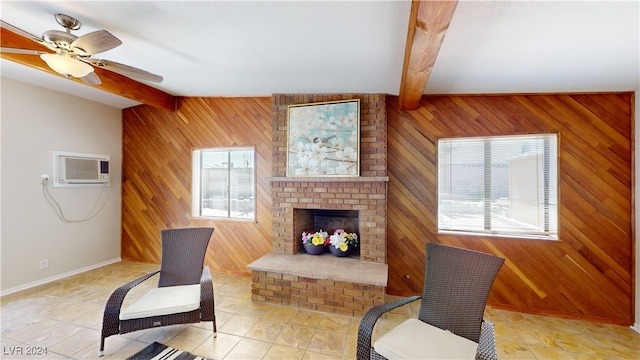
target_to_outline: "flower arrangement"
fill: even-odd
[[[348,233],[343,229],[337,229],[334,234],[329,237],[329,243],[337,249],[345,253],[349,248],[349,246],[357,247],[358,243],[358,237],[356,233]]]
[[[327,245],[329,236],[328,232],[321,230],[317,232],[312,231],[306,232],[302,232],[302,240],[303,244],[320,245]]]

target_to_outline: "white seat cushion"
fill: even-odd
[[[172,314],[197,310],[200,306],[200,284],[185,285],[155,288],[150,291],[132,305],[123,310],[120,314],[120,320],[125,320]]]
[[[388,359],[474,359],[477,351],[478,344],[466,338],[462,337],[428,324],[417,319],[412,318],[405,321],[382,336],[375,342],[374,348],[377,353]]]

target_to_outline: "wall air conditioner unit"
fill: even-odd
[[[111,184],[110,165],[110,155],[103,155],[53,151],[53,172],[54,186],[96,185],[107,184]]]

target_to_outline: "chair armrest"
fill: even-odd
[[[391,302],[375,306],[369,309],[365,314],[360,323],[358,331],[357,356],[357,360],[369,359],[371,350],[371,340],[374,327],[378,319],[387,312],[394,309],[407,304],[416,300],[421,299],[421,296],[413,296],[407,298],[401,299]]]
[[[475,359],[480,360],[498,360],[495,338],[495,331],[494,324],[490,322],[483,320],[479,342],[477,351]]]
[[[201,300],[200,304],[201,308],[201,321],[213,321],[215,317],[214,306],[214,301],[213,284],[211,274],[208,266],[204,266],[203,270],[200,283],[201,293]]]
[[[124,299],[128,292],[136,286],[153,276],[159,273],[161,271],[156,271],[142,276],[116,289],[111,295],[106,304],[104,312],[102,330],[102,334],[103,338],[119,333],[119,316]]]

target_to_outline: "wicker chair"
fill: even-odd
[[[205,253],[214,228],[183,228],[183,229],[162,230],[162,258],[160,270],[147,274],[120,287],[113,292],[105,306],[99,355],[102,356],[104,352],[105,339],[112,335],[129,333],[133,331],[170,325],[195,323],[209,321],[213,322],[213,336],[217,333],[214,308],[214,299],[212,278],[208,267],[203,267]],[[159,273],[158,287],[151,290],[130,306],[123,310],[121,308],[126,295],[132,288]]]
[[[426,244],[426,265],[423,295],[411,297],[372,307],[361,320],[358,333],[357,359],[380,359],[393,358],[436,359],[454,358],[497,359],[493,324],[482,319],[488,295],[494,280],[503,263],[504,259],[485,253],[437,244]],[[422,298],[418,319],[409,319],[381,336],[372,347],[371,340],[374,326],[379,318],[386,312],[414,301]]]

